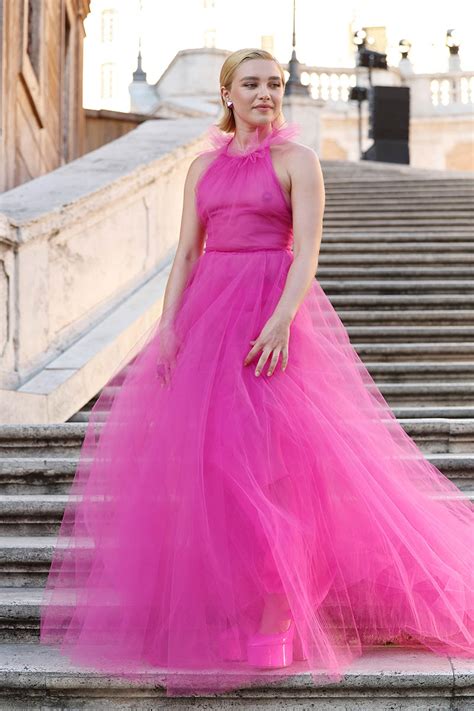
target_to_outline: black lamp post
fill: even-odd
[[[408,57],[409,52],[411,48],[412,44],[408,39],[401,39],[399,42],[399,50],[401,55],[403,59],[407,59]]]
[[[456,30],[452,29],[448,29],[446,35],[446,46],[448,47],[450,55],[458,55],[459,53],[460,44],[457,38]]]
[[[301,66],[296,56],[296,28],[295,24],[296,4],[296,0],[293,0],[293,19],[292,42],[292,54],[288,66],[289,76],[285,86],[284,96],[295,95],[301,95],[308,96],[310,92],[309,86],[303,85],[301,81]]]

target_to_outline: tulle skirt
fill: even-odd
[[[162,315],[139,348],[108,382],[92,411],[48,579],[42,609],[40,642],[56,644],[74,662],[131,679],[146,668],[165,686],[167,695],[229,690],[261,682],[270,676],[310,671],[315,683],[339,682],[350,663],[372,644],[393,643],[425,647],[439,654],[474,658],[473,507],[467,496],[430,463],[400,425],[350,342],[345,328],[316,278],[290,325],[289,356],[287,370],[255,376],[256,359],[244,367],[244,359],[279,300],[293,256],[285,249],[252,251],[208,251],[196,261],[172,320]],[[244,651],[247,637],[257,630],[265,602],[272,593],[281,594],[288,602],[307,660],[272,672],[249,666],[246,660],[230,661],[223,654],[222,635],[233,635]],[[171,342],[179,345],[168,384],[158,378],[160,363]]]

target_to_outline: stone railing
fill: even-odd
[[[442,114],[472,115],[474,107],[474,71],[464,71],[418,74],[405,72],[402,64],[401,67],[391,67],[387,70],[372,70],[372,83],[377,85],[410,86],[411,112],[412,117],[438,116]],[[368,70],[360,67],[321,67],[302,65],[302,82],[310,86],[311,97],[325,101],[325,109],[337,110],[356,110],[356,103],[348,100],[350,89],[354,85],[368,86]]]
[[[161,312],[161,300],[178,238],[185,175],[190,162],[201,147],[210,118],[148,121],[130,133],[50,173],[0,195],[0,422],[36,422],[63,421],[101,388],[108,375]]]

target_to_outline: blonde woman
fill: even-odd
[[[181,231],[159,324],[139,354],[107,384],[93,410],[51,568],[42,613],[41,642],[57,644],[74,661],[133,680],[146,667],[146,678],[165,686],[167,695],[222,691],[266,680],[269,671],[283,675],[308,670],[316,683],[338,682],[351,661],[376,642],[398,641],[448,655],[474,656],[472,552],[473,510],[470,500],[428,461],[400,425],[351,344],[346,330],[316,278],[326,192],[316,152],[296,140],[298,125],[283,119],[284,73],[276,58],[262,49],[242,49],[226,57],[220,76],[223,117],[208,133],[213,145],[194,159],[186,176]]]

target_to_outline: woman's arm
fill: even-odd
[[[318,156],[312,149],[306,146],[296,145],[297,150],[293,150],[288,157],[288,168],[291,179],[291,197],[293,220],[294,248],[294,259],[288,271],[284,289],[273,314],[275,318],[291,323],[300,305],[310,288],[316,273],[322,236],[325,195],[324,181]]]
[[[266,375],[272,375],[277,365],[280,353],[282,357],[281,368],[285,371],[289,355],[289,345],[290,325],[311,285],[316,273],[322,236],[322,227],[325,202],[325,193],[323,177],[318,157],[312,149],[306,146],[295,144],[288,156],[288,169],[291,181],[291,198],[293,218],[294,257],[286,278],[285,285],[279,300],[271,316],[265,324],[256,340],[250,341],[253,345],[244,360],[244,367],[262,350],[255,371],[256,376],[260,375],[269,355],[271,359]]]
[[[205,237],[205,229],[200,220],[196,209],[195,192],[196,184],[209,159],[207,155],[199,155],[190,164],[185,181],[180,232],[179,239],[170,274],[166,285],[162,313],[162,323],[170,323],[176,311],[178,304],[196,260],[202,255]]]

